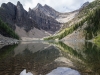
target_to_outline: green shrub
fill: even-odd
[[[0,19],[0,34],[2,34],[4,36],[13,38],[18,39],[19,39],[19,37],[9,26]]]

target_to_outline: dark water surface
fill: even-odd
[[[38,42],[34,41],[36,42],[23,42],[17,45],[1,46],[0,47],[0,75],[100,75],[100,47],[98,47],[95,45],[94,44],[85,42],[86,43],[79,42],[75,43],[71,42],[70,43],[66,42],[55,42],[51,43],[43,42]]]

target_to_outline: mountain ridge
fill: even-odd
[[[62,24],[70,21],[77,15],[78,15],[79,11],[80,10],[76,10],[68,13],[61,13],[57,11],[51,7],[45,4],[43,7],[39,2],[36,7],[32,9],[30,8],[29,7],[29,11],[27,11],[24,9],[22,4],[21,4],[18,0],[17,5],[12,4],[14,3],[8,2],[7,4],[5,3],[2,4],[0,8],[0,17],[4,22],[8,23],[8,24],[13,30],[17,31],[18,34],[19,34],[21,38],[22,37],[18,31],[19,29],[20,30],[21,29],[26,33],[23,35],[27,36],[25,35],[32,34],[30,35],[31,37],[31,38],[35,36],[34,32],[35,34],[36,32],[34,30],[35,28],[38,29],[39,33],[40,31],[44,33],[44,34],[47,33],[53,34],[56,33],[62,26]],[[88,3],[82,5],[84,5],[84,8]],[[15,29],[17,28],[15,27],[17,27],[18,30]],[[32,33],[31,31],[32,29]],[[45,31],[42,31],[43,30]]]
[[[46,16],[43,18],[48,20],[47,21],[43,21],[43,23],[48,23],[46,22],[52,23],[48,25],[49,24],[45,24],[44,27],[45,28],[42,28],[41,23],[39,24],[41,25],[37,24],[36,19],[35,21],[33,17],[33,20],[29,14],[29,12],[28,12],[24,9],[22,4],[21,4],[18,0],[17,5],[12,4],[14,3],[8,2],[7,4],[5,3],[2,4],[0,8],[0,18],[6,23],[15,31],[16,30],[16,26],[19,28],[23,29],[25,33],[25,35],[28,35],[26,33],[30,32],[32,37],[33,35],[36,39],[35,34],[33,34],[35,31],[32,33],[30,31],[35,29],[36,28],[40,33],[40,31],[44,33],[41,33],[47,35],[46,31],[51,31],[49,32],[53,33],[58,30],[59,30],[60,26],[60,23],[59,23],[55,20],[50,17],[50,20],[48,16]],[[46,29],[46,27],[49,28],[51,27],[52,24],[52,29],[53,28],[55,29],[53,29],[49,30],[51,29]],[[41,18],[37,19],[39,20],[39,22],[41,21],[39,19]],[[46,30],[44,31],[42,31],[42,29]],[[36,16],[35,14],[36,18],[39,18]],[[24,37],[22,36],[20,35],[20,37]],[[15,32],[18,33],[19,35],[19,32]],[[56,27],[57,25],[58,29]],[[31,36],[26,36],[28,37],[29,37]],[[41,36],[43,37],[42,34]],[[45,15],[44,13],[43,15]],[[34,12],[33,13],[34,15]],[[51,21],[53,22],[50,22]]]
[[[100,0],[96,0],[88,4],[88,2],[84,4],[83,5],[83,6],[80,11],[79,14],[70,21],[68,22],[64,25],[62,30],[57,34],[53,36],[46,38],[44,38],[49,40],[49,39],[64,40],[62,41],[67,40],[71,40],[76,41],[83,40],[81,41],[90,40],[94,41],[92,40],[95,39],[97,37],[98,40],[100,37],[99,38],[100,29],[100,25],[99,27],[100,23],[99,25],[100,21],[99,19],[100,13]]]
[[[50,33],[53,34],[60,29],[60,23],[56,21],[53,17],[49,16],[50,15],[46,12],[48,12],[44,7],[43,5],[42,7],[42,5],[38,3],[36,7],[32,9],[29,9],[29,13],[28,11],[30,17],[36,21],[40,27],[41,29],[45,30]],[[47,14],[46,15],[46,13],[47,13]]]

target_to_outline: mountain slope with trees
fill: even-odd
[[[19,39],[19,36],[13,31],[15,30],[13,30],[5,23],[0,19],[0,34],[6,37],[11,37],[12,38]]]
[[[100,0],[96,0],[94,1],[85,7],[81,9],[80,10],[79,14],[72,20],[69,22],[65,24],[63,28],[64,28],[66,29],[62,29],[57,35],[46,38],[44,38],[49,40],[52,39],[60,39],[58,40],[65,38],[63,39],[66,40],[70,40],[67,38],[64,37],[67,37],[69,35],[75,39],[73,40],[79,40],[79,37],[78,39],[73,37],[83,35],[84,39],[85,40],[89,40],[94,38],[99,35],[100,31],[100,24],[99,26],[100,22],[100,17],[99,19],[100,15]],[[80,33],[82,30],[83,32],[81,34]],[[81,35],[74,35],[76,34],[80,34]],[[80,39],[82,39],[81,37]],[[66,27],[68,28],[65,28]]]

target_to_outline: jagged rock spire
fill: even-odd
[[[23,6],[20,2],[19,0],[17,3],[17,7],[23,8]]]

